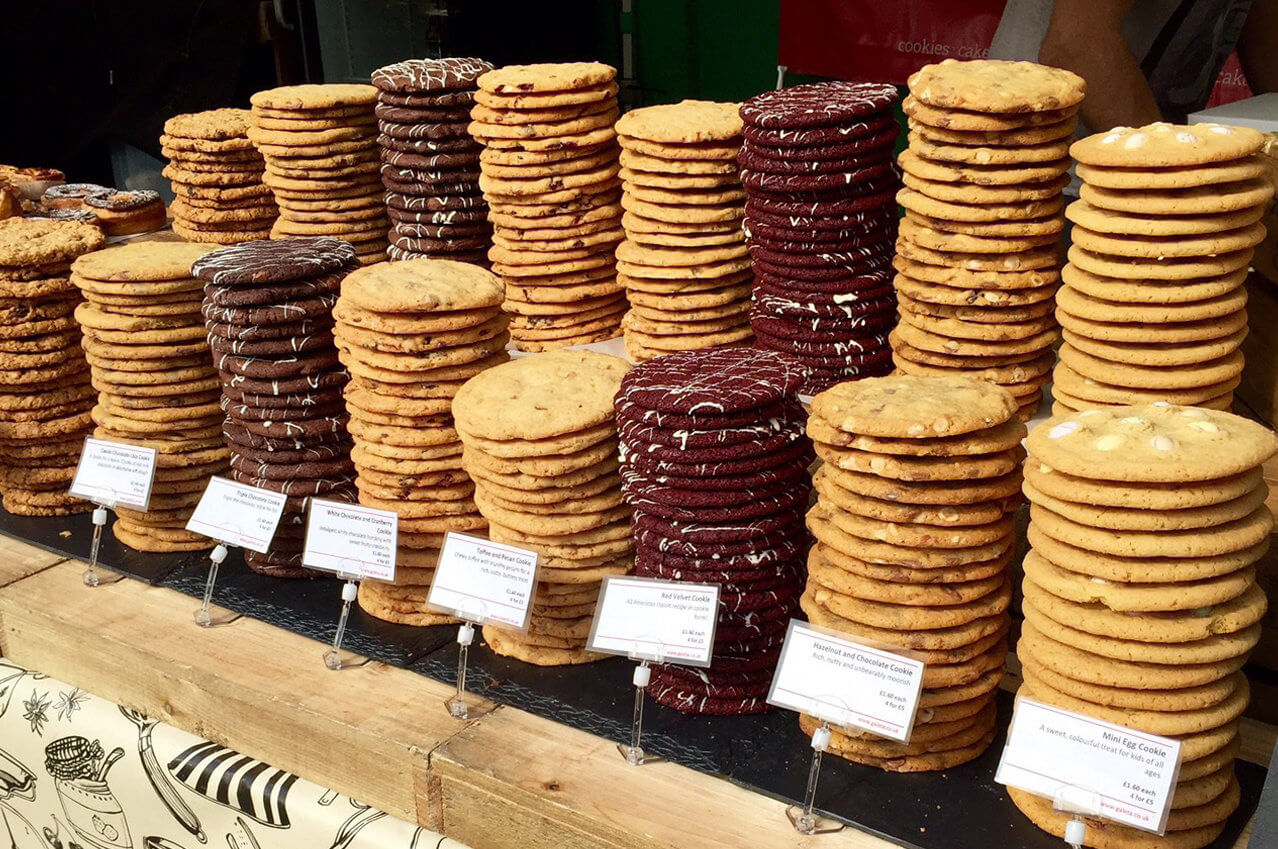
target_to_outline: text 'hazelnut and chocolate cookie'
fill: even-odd
[[[624,284],[630,308],[623,322],[626,350],[631,358],[640,362],[677,351],[748,344],[753,336],[749,321],[753,275],[741,225],[745,196],[734,162],[741,146],[742,125],[737,104],[692,100],[632,110],[618,120],[625,240],[617,249],[617,279]]]
[[[223,442],[220,382],[210,353],[202,315],[203,285],[190,270],[194,262],[213,249],[212,245],[183,242],[132,242],[82,256],[72,267],[71,279],[86,299],[76,310],[98,403],[91,411],[97,437],[156,449],[157,460],[150,504],[146,512],[118,506],[111,533],[127,546],[148,552],[189,551],[211,548],[214,541],[185,527],[211,476],[227,473],[229,453]]]
[[[866,733],[836,732],[830,748],[844,758],[895,772],[941,770],[975,759],[990,745],[995,733],[995,698],[1008,648],[1012,584],[1007,571],[1014,551],[1014,514],[1020,502],[1023,425],[1016,417],[1018,403],[1004,388],[970,377],[893,376],[842,383],[814,397],[807,428],[822,464],[814,476],[818,500],[806,519],[816,541],[808,561],[808,579],[802,605],[811,623],[845,633],[851,639],[891,648],[926,662],[920,706],[911,739],[903,744]],[[805,715],[800,724],[810,734],[820,723]]]
[[[349,379],[334,344],[332,311],[343,278],[359,265],[353,246],[330,236],[248,242],[204,255],[191,268],[204,284],[203,315],[221,392],[220,404],[225,414],[221,435],[231,453],[231,477],[240,482],[285,494],[289,498],[269,553],[245,552],[245,561],[252,570],[277,577],[309,577],[315,574],[301,567],[307,498],[314,496],[332,500],[355,502],[356,494],[342,391]]]
[[[898,129],[891,112],[898,98],[895,87],[888,84],[832,82],[798,86],[762,94],[748,100],[739,111],[744,123],[744,142],[738,160],[746,195],[745,228],[755,274],[755,305],[751,315],[756,347],[791,354],[810,368],[804,394],[812,394],[844,380],[887,373],[892,367],[887,335],[896,321],[890,281],[890,265],[897,218],[894,196],[900,182],[890,161]]]
[[[804,434],[805,413],[797,397],[808,375],[802,364],[781,353],[748,348],[679,352],[639,365],[625,377],[615,403],[617,427],[621,440],[622,484],[626,502],[634,508],[635,572],[639,576],[720,585],[720,607],[710,668],[699,671],[662,663],[654,666],[648,693],[658,702],[688,713],[735,715],[767,711],[766,696],[788,624],[798,612],[810,539],[802,522],[811,491],[811,444]]]
[[[494,367],[469,380],[456,395],[453,405],[455,428],[463,443],[462,464],[474,483],[474,499],[494,540],[537,552],[540,566],[527,633],[517,633],[485,625],[483,636],[495,653],[543,666],[585,663],[604,657],[585,650],[601,582],[606,576],[627,574],[634,565],[629,508],[622,501],[613,400],[630,365],[621,359],[592,352],[560,351],[525,357]]]
[[[392,261],[417,258],[448,259],[486,264],[492,231],[479,183],[481,146],[467,132],[478,77],[493,68],[489,63],[477,58],[447,58],[439,59],[409,59],[377,69],[370,78],[378,92],[375,110],[378,123],[382,182],[385,189],[386,211],[390,223],[388,256]]]
[[[1193,407],[1156,404],[1090,410],[1053,417],[1030,432],[1023,488],[1032,506],[1023,590],[1024,625],[1017,649],[1024,677],[1022,696],[1142,731],[1180,740],[1181,763],[1163,845],[1192,849],[1212,843],[1239,802],[1233,762],[1238,750],[1238,727],[1250,693],[1241,670],[1259,636],[1268,601],[1256,581],[1256,564],[1268,548],[1273,524],[1260,466],[1278,450],[1278,438],[1267,428],[1227,413]],[[1150,835],[1116,825],[1089,822],[1087,845],[1097,847],[1152,847]],[[1051,810],[1051,803],[1011,790],[1012,801],[1039,826],[1061,836],[1068,817]]]
[[[617,116],[615,69],[597,62],[508,66],[480,75],[468,132],[482,145],[480,182],[493,226],[492,247],[487,255],[506,286],[505,310],[511,315],[510,333],[517,349],[536,353],[616,338],[627,306],[623,284],[618,281],[614,250],[622,239],[618,151],[614,126]]]
[[[1067,71],[1026,62],[946,60],[923,68],[909,79],[910,94],[903,103],[910,127],[909,143],[898,159],[905,185],[896,198],[905,210],[897,245],[895,285],[900,321],[890,340],[897,370],[921,376],[964,374],[1000,384],[1018,398],[1023,421],[1035,414],[1054,361],[1052,347],[1059,337],[1053,301],[1060,275],[1063,190],[1068,183],[1068,148],[1085,88],[1083,79]]]
[[[253,94],[248,137],[264,159],[264,179],[281,212],[270,230],[270,238],[279,239],[301,236],[339,238],[352,245],[362,266],[386,260],[388,226],[384,202],[377,120],[374,109],[379,90],[368,84],[307,84],[270,89]]]
[[[1244,282],[1255,248],[1266,236],[1260,220],[1274,193],[1258,154],[1265,136],[1252,129],[1211,124],[1180,126],[1161,123],[1139,128],[1121,128],[1083,138],[1070,147],[1083,182],[1081,196],[1065,213],[1075,225],[1056,310],[1064,338],[1054,376],[1055,413],[1160,401],[1228,410],[1243,370],[1241,345],[1248,326]]]
[[[89,511],[93,506],[67,494],[85,438],[93,431],[90,411],[96,399],[74,312],[81,299],[69,276],[70,265],[80,256],[103,246],[104,236],[98,228],[81,222],[15,218],[0,220],[0,490],[5,511],[16,515],[56,516]]]
[[[360,504],[399,514],[397,570],[394,583],[363,581],[359,591],[359,605],[373,616],[402,624],[426,626],[454,620],[427,610],[425,604],[444,537],[448,530],[483,535],[488,527],[473,498],[474,486],[462,466],[462,443],[453,423],[452,400],[466,379],[490,367],[508,361],[506,319],[500,308],[503,297],[502,281],[479,266],[448,260],[410,259],[362,268],[345,277],[334,312],[338,355],[352,374],[344,392]]]
[[[270,189],[262,182],[265,164],[262,155],[247,137],[251,113],[246,109],[226,108],[174,116],[166,121],[160,141],[162,153],[170,161],[163,174],[170,179],[175,198],[171,207],[174,231],[188,241],[227,245],[245,241],[268,238],[279,211]]]

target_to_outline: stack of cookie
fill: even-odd
[[[496,653],[539,665],[562,665],[589,662],[603,657],[584,650],[602,578],[627,573],[634,564],[628,510],[621,497],[612,401],[629,366],[621,359],[591,352],[560,351],[518,359],[489,370],[465,383],[452,404],[456,429],[463,443],[463,466],[475,484],[474,500],[489,525],[489,538],[536,552],[539,556],[539,576],[527,634],[485,627],[483,636]]]
[[[900,322],[891,339],[897,369],[915,375],[969,374],[1001,384],[1020,400],[1022,419],[1033,416],[1050,373],[1058,330],[1051,310],[1059,276],[1062,191],[1068,182],[1068,147],[1084,90],[1084,80],[1070,72],[1025,62],[945,60],[914,73],[904,107],[910,121],[909,148],[898,157],[906,185],[897,198],[906,211],[897,245],[896,284]]]
[[[100,229],[81,222],[15,217],[0,221],[0,489],[5,510],[16,515],[53,516],[87,511],[92,506],[69,496],[66,491],[74,475],[84,439],[93,428],[89,413],[95,399],[73,312],[80,299],[68,276],[71,261],[105,243]]]
[[[389,258],[395,260],[429,257],[483,263],[491,243],[492,229],[478,183],[480,146],[466,132],[478,76],[492,69],[491,64],[476,58],[450,58],[442,59],[410,59],[375,70],[370,80],[378,90],[375,112],[378,119],[381,173],[388,216],[391,220]]]
[[[1246,291],[1242,288],[1255,247],[1266,235],[1260,219],[1274,192],[1257,154],[1265,137],[1256,130],[1211,124],[1180,126],[1160,123],[1136,129],[1122,128],[1081,139],[1071,147],[1083,184],[1080,198],[1066,212],[1075,225],[1056,312],[1065,340],[1053,378],[1057,412],[1162,401],[1228,410],[1243,369],[1242,341],[1247,332]]]
[[[899,98],[894,86],[874,83],[827,82],[767,92],[750,99],[741,107],[745,140],[740,156],[741,178],[747,192],[746,227],[756,278],[753,324],[757,347],[789,353],[805,363],[812,374],[804,389],[809,395],[846,379],[883,374],[892,369],[887,335],[896,319],[889,272],[897,214],[893,198],[899,184],[890,159],[899,130],[890,111]]]
[[[354,501],[356,497],[342,390],[348,380],[334,346],[332,309],[342,280],[358,263],[352,245],[330,237],[300,237],[276,241],[256,241],[214,251],[198,259],[191,269],[204,283],[203,317],[222,388],[221,405],[226,414],[222,435],[231,453],[232,478],[240,482],[289,495],[270,553],[245,552],[245,561],[254,571],[279,577],[306,577],[313,574],[301,567],[307,497]]]
[[[157,463],[149,509],[142,512],[117,505],[112,533],[128,547],[152,552],[191,551],[212,547],[207,537],[186,530],[186,524],[211,475],[226,473],[229,455],[221,436],[223,416],[220,406],[220,383],[210,358],[201,313],[202,285],[191,273],[191,264],[211,249],[209,245],[180,242],[134,242],[86,255],[73,264],[71,279],[86,298],[76,311],[83,335],[83,345],[98,396],[92,415],[98,437],[157,449]]]
[[[1278,450],[1278,439],[1266,428],[1223,412],[1158,404],[1097,410],[1049,419],[1029,435],[1024,489],[1032,505],[1023,589],[1025,621],[1017,650],[1023,673],[1022,696],[1149,733],[1177,738],[1181,745],[1181,761],[1164,844],[1194,849],[1212,843],[1239,802],[1234,770],[1240,718],[1248,703],[1249,687],[1241,669],[1259,637],[1267,599],[1256,583],[1255,564],[1267,549],[1273,525],[1260,466]],[[1010,789],[1013,801],[1034,823],[1060,836],[1069,817],[1052,810],[1051,801]],[[1149,835],[1116,825],[1088,820],[1088,846],[1149,845]]]
[[[626,349],[632,360],[643,361],[676,351],[747,343],[752,335],[749,320],[752,274],[741,225],[745,194],[733,163],[741,146],[741,122],[736,104],[700,100],[631,110],[616,123],[621,149],[625,241],[617,249],[618,280],[625,284],[631,307],[623,322]]]
[[[519,349],[533,353],[616,338],[626,306],[616,275],[614,250],[621,238],[616,134],[613,125],[617,117],[615,69],[599,62],[510,66],[480,75],[469,132],[486,147],[481,157],[481,184],[494,227],[493,246],[487,255],[506,286],[511,335]]]
[[[378,90],[370,85],[346,84],[308,84],[271,89],[253,94],[248,136],[265,159],[264,183],[270,187],[281,213],[271,230],[271,238],[302,236],[329,236],[351,242],[362,266],[386,260],[387,229],[374,108]]]
[[[399,514],[397,571],[394,584],[362,581],[358,601],[372,615],[402,624],[427,625],[452,621],[425,609],[425,604],[443,535],[450,530],[481,534],[487,526],[472,500],[473,486],[462,468],[462,447],[451,417],[452,399],[464,379],[508,359],[506,319],[499,309],[504,294],[500,280],[480,267],[453,261],[417,259],[379,265],[353,272],[343,282],[335,310],[335,337],[340,356],[353,375],[345,391],[360,504]]]
[[[802,605],[811,623],[845,633],[852,639],[899,650],[926,663],[919,706],[911,739],[904,744],[867,733],[836,732],[830,748],[843,758],[898,773],[945,769],[975,759],[991,744],[995,731],[995,697],[1008,648],[1012,584],[1007,572],[1014,552],[1014,514],[1018,505],[1024,425],[1016,419],[1018,403],[1008,392],[985,381],[965,377],[933,378],[896,375],[839,385],[813,398],[808,430],[824,463],[814,478],[819,499],[808,515],[808,525],[817,540],[808,562],[808,582]],[[804,715],[800,725],[810,734],[820,723]]]
[[[246,109],[224,108],[202,112],[177,115],[166,121],[160,141],[163,155],[170,160],[163,173],[169,178],[176,198],[170,208],[174,231],[188,241],[227,244],[269,237],[271,227],[278,215],[278,208],[269,188],[263,184],[264,160],[247,136],[250,114]]]
[[[636,367],[623,381],[615,405],[622,450],[622,481],[627,503],[634,507],[635,572],[645,577],[720,584],[721,601],[711,667],[695,672],[671,664],[654,666],[649,694],[660,703],[685,712],[711,714],[749,714],[767,710],[766,695],[789,621],[797,613],[809,540],[802,521],[812,487],[807,470],[812,459],[810,442],[804,436],[804,411],[797,398],[807,371],[780,353],[743,348],[671,354]]]

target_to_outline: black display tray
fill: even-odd
[[[824,760],[816,806],[825,813],[901,845],[918,849],[984,849],[1001,844],[1026,849],[1058,849],[1062,843],[1034,826],[1017,811],[993,777],[1004,743],[1001,735],[978,761],[937,773],[890,774],[830,757]],[[644,748],[652,754],[794,804],[804,794],[811,751],[793,713],[779,711],[748,717],[690,716],[648,702],[645,713]],[[573,667],[540,668],[495,655],[479,640],[470,652],[468,687],[481,696],[616,741],[628,740],[634,691],[630,683],[633,663],[619,658]],[[332,640],[340,604],[336,580],[287,581],[259,576],[246,569],[237,551],[223,565],[213,602],[222,607],[325,642]],[[350,651],[451,684],[456,682],[457,650],[454,627],[414,628],[385,623],[354,609],[343,645]],[[116,543],[106,531],[99,559],[103,567],[200,598],[209,564],[204,554],[158,555],[133,552]],[[48,519],[19,518],[0,512],[0,533],[85,561],[92,529],[88,515]],[[1237,769],[1243,802],[1211,849],[1232,847],[1255,808],[1267,775],[1263,767],[1239,760]],[[1011,711],[1011,696],[1000,693],[1000,726],[1005,728]]]

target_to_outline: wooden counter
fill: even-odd
[[[795,833],[784,815],[784,804],[725,781],[670,763],[631,768],[621,760],[614,743],[511,708],[486,705],[478,719],[457,723],[441,707],[452,688],[416,674],[375,662],[333,673],[322,667],[322,644],[246,617],[222,628],[202,630],[191,623],[196,601],[179,593],[128,580],[90,590],[81,584],[82,565],[0,538],[0,650],[10,659],[271,763],[479,848],[561,849],[783,846],[834,849],[887,849],[893,844],[851,828],[837,834],[806,838]],[[1274,744],[1274,728],[1249,721],[1245,726],[1244,757],[1266,765]]]

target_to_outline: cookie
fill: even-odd
[[[1191,408],[1155,406],[1131,411],[1097,411],[1081,417],[1069,417],[1052,420],[1031,432],[1026,446],[1032,456],[1056,470],[1089,478],[1138,482],[1206,480],[1246,471],[1260,464],[1276,450],[1273,436],[1265,429],[1237,417]],[[1211,446],[1229,443],[1232,449],[1224,454]],[[1168,467],[1165,461],[1174,456],[1176,466]]]
[[[974,111],[985,113],[1017,113],[1067,109],[1082,101],[1085,85],[1082,79],[1068,71],[1027,62],[1014,62],[995,60],[963,61],[948,59],[925,67],[911,76],[908,81],[911,95],[918,102],[937,109]]]

